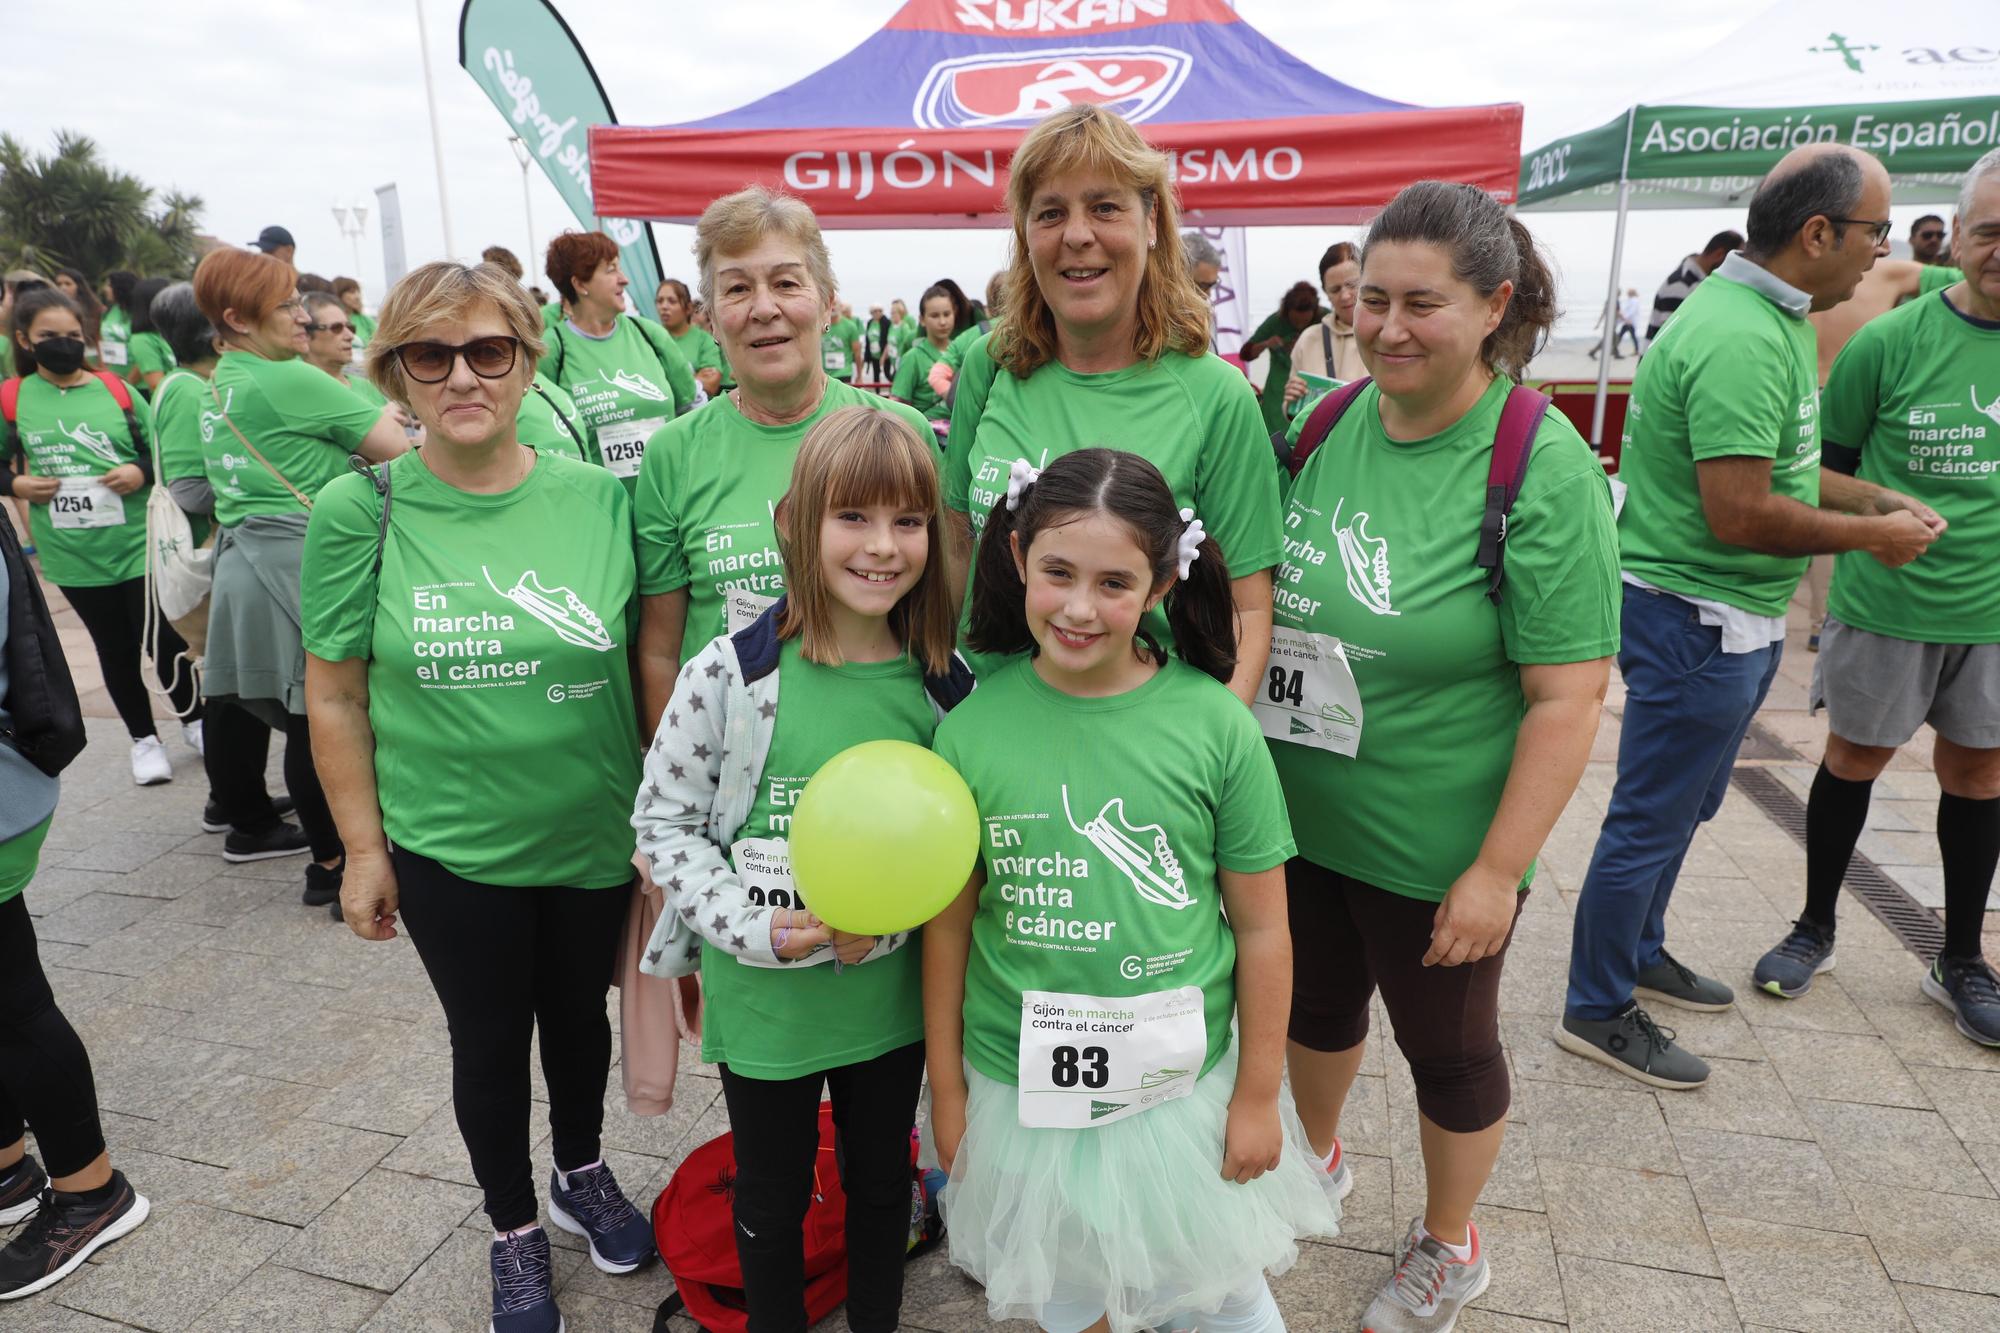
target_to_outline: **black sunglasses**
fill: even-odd
[[[327,324],[309,322],[304,328],[310,333],[332,332],[337,334],[348,331],[352,327],[347,323],[343,321]]]
[[[476,339],[459,346],[427,341],[407,343],[396,347],[395,353],[406,374],[419,383],[429,384],[442,382],[450,376],[460,355],[474,374],[483,379],[502,379],[514,369],[520,343],[519,339],[510,335],[497,335]]]

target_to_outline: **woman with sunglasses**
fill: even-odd
[[[309,292],[301,295],[307,314],[307,346],[303,359],[331,376],[363,401],[378,410],[388,403],[383,394],[365,375],[353,375],[354,364],[353,353],[357,330],[342,302],[331,293]]]
[[[285,735],[284,779],[311,847],[303,900],[322,907],[338,898],[343,862],[341,842],[315,770],[305,704],[305,653],[301,638],[300,584],[306,522],[319,489],[346,470],[350,453],[378,462],[406,451],[407,439],[392,407],[372,407],[302,358],[307,347],[306,310],[295,294],[296,271],[281,259],[227,247],[206,255],[193,276],[196,302],[215,330],[221,352],[208,386],[203,452],[219,530],[203,683],[205,696],[236,702]]]
[[[368,941],[393,939],[400,911],[446,1014],[452,1044],[454,1109],[491,1222],[492,1325],[509,1333],[553,1333],[561,1327],[530,1157],[530,1042],[538,1030],[552,1132],[551,1220],[584,1239],[599,1270],[627,1274],[653,1257],[652,1233],[602,1161],[600,1134],[612,1046],[605,1002],[633,879],[629,797],[640,781],[638,733],[626,651],[636,613],[631,508],[621,483],[583,461],[539,455],[517,439],[516,418],[543,348],[539,316],[518,283],[496,267],[439,262],[420,267],[388,292],[369,357],[369,374],[390,397],[407,402],[427,432],[427,445],[365,475],[342,475],[321,493],[306,541],[305,633],[309,703],[321,770],[350,857],[340,904],[350,929]]]

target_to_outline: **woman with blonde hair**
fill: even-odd
[[[1282,552],[1277,475],[1256,397],[1241,373],[1209,352],[1209,306],[1191,278],[1178,236],[1178,211],[1166,157],[1119,116],[1088,103],[1055,112],[1028,133],[1014,157],[1007,195],[1015,233],[1003,297],[1006,320],[967,352],[957,383],[945,472],[945,503],[955,514],[961,563],[996,502],[1004,500],[1014,464],[1035,469],[1079,447],[1102,446],[1136,452],[1160,469],[1181,508],[1192,508],[1222,547],[1232,572],[1238,664],[1228,686],[1247,703],[1265,672],[1272,614],[1272,571]],[[1148,615],[1145,628],[1167,646],[1172,634],[1157,610]],[[971,656],[976,672],[999,665],[992,657]]]
[[[786,578],[773,506],[787,485],[800,444],[814,425],[837,409],[855,405],[884,406],[884,399],[829,376],[821,356],[821,341],[836,318],[837,285],[817,220],[805,202],[755,185],[711,202],[697,225],[695,248],[701,298],[713,314],[716,338],[739,386],[697,412],[674,420],[652,438],[641,466],[634,498],[642,612],[638,655],[643,697],[642,722],[656,728],[682,663],[720,634],[745,628],[784,593]],[[931,434],[923,416],[905,404],[887,404],[925,439]]]
[[[549,1243],[540,1227],[530,1152],[530,1043],[538,1031],[552,1133],[551,1220],[586,1239],[593,1264],[606,1273],[629,1273],[654,1256],[651,1232],[602,1161],[601,1123],[612,1046],[605,1002],[633,875],[627,813],[640,768],[627,656],[634,596],[629,502],[618,480],[584,461],[538,454],[517,439],[516,416],[543,347],[538,314],[519,285],[497,267],[437,262],[416,269],[387,294],[369,355],[370,376],[387,397],[407,403],[427,432],[425,448],[328,484],[312,514],[304,601],[309,705],[327,791],[350,856],[340,904],[349,928],[366,940],[392,939],[400,911],[445,1012],[452,1042],[454,1108],[495,1235],[490,1252],[493,1326],[505,1333],[558,1333]]]

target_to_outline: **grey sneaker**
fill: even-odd
[[[1604,1065],[1650,1086],[1678,1090],[1700,1087],[1709,1078],[1710,1069],[1704,1061],[1674,1044],[1674,1031],[1658,1027],[1636,1001],[1618,1016],[1609,1020],[1588,1020],[1565,1014],[1555,1033],[1555,1042],[1564,1049]]]
[[[1353,1178],[1348,1165],[1345,1161],[1343,1148],[1340,1141],[1336,1138],[1331,1160],[1321,1177],[1321,1185],[1331,1201],[1337,1205],[1353,1190]]]
[[[1734,990],[1719,981],[1699,975],[1679,962],[1663,949],[1659,962],[1639,972],[1634,989],[1635,996],[1683,1009],[1704,1012],[1719,1012],[1729,1009],[1734,1003]]]
[[[1784,940],[1760,958],[1753,973],[1754,983],[1759,990],[1781,998],[1798,998],[1809,990],[1817,974],[1834,969],[1835,964],[1833,936],[1802,916]]]
[[[1964,959],[1940,955],[1923,979],[1921,991],[1954,1014],[1958,1031],[1972,1041],[1988,1047],[2000,1046],[2000,983],[1983,957]]]
[[[1377,1294],[1362,1319],[1363,1333],[1450,1333],[1464,1307],[1487,1289],[1490,1276],[1476,1228],[1469,1228],[1471,1258],[1460,1261],[1435,1239],[1422,1235],[1421,1219],[1414,1221],[1399,1248],[1392,1277]]]

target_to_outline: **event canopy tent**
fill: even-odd
[[[2000,4],[1992,0],[1932,0],[1903,11],[1874,0],[1783,0],[1719,44],[1658,81],[1656,92],[1603,126],[1556,140],[1523,158],[1518,199],[1525,210],[1616,208],[1628,182],[1630,208],[1725,207],[1744,202],[1770,167],[1789,149],[1814,141],[1838,141],[1869,150],[1890,167],[1897,203],[1949,203],[1956,195],[1959,174],[2000,140]]]
[[[1519,160],[1520,106],[1422,109],[1373,96],[1318,73],[1262,36],[1220,0],[912,0],[852,52],[796,84],[726,114],[667,128],[592,126],[590,152],[596,210],[610,216],[692,223],[711,199],[752,182],[781,187],[806,199],[827,228],[996,226],[1002,222],[1006,164],[1025,127],[1073,101],[1100,102],[1138,123],[1151,141],[1176,153],[1176,181],[1190,221],[1205,226],[1356,222],[1373,214],[1406,183],[1426,176],[1470,182],[1511,203]]]
[[[1617,292],[1628,208],[1741,207],[1772,166],[1790,149],[1810,142],[1841,142],[1879,156],[1893,175],[1895,202],[1946,205],[1955,200],[1962,175],[1979,156],[2000,144],[2000,0],[1936,0],[1901,11],[1875,0],[1783,0],[1720,43],[1658,81],[1659,90],[1603,126],[1554,141],[1522,159],[1518,201],[1523,210],[1618,210],[1607,312]],[[1599,441],[1615,320],[1606,317],[1592,439]]]

